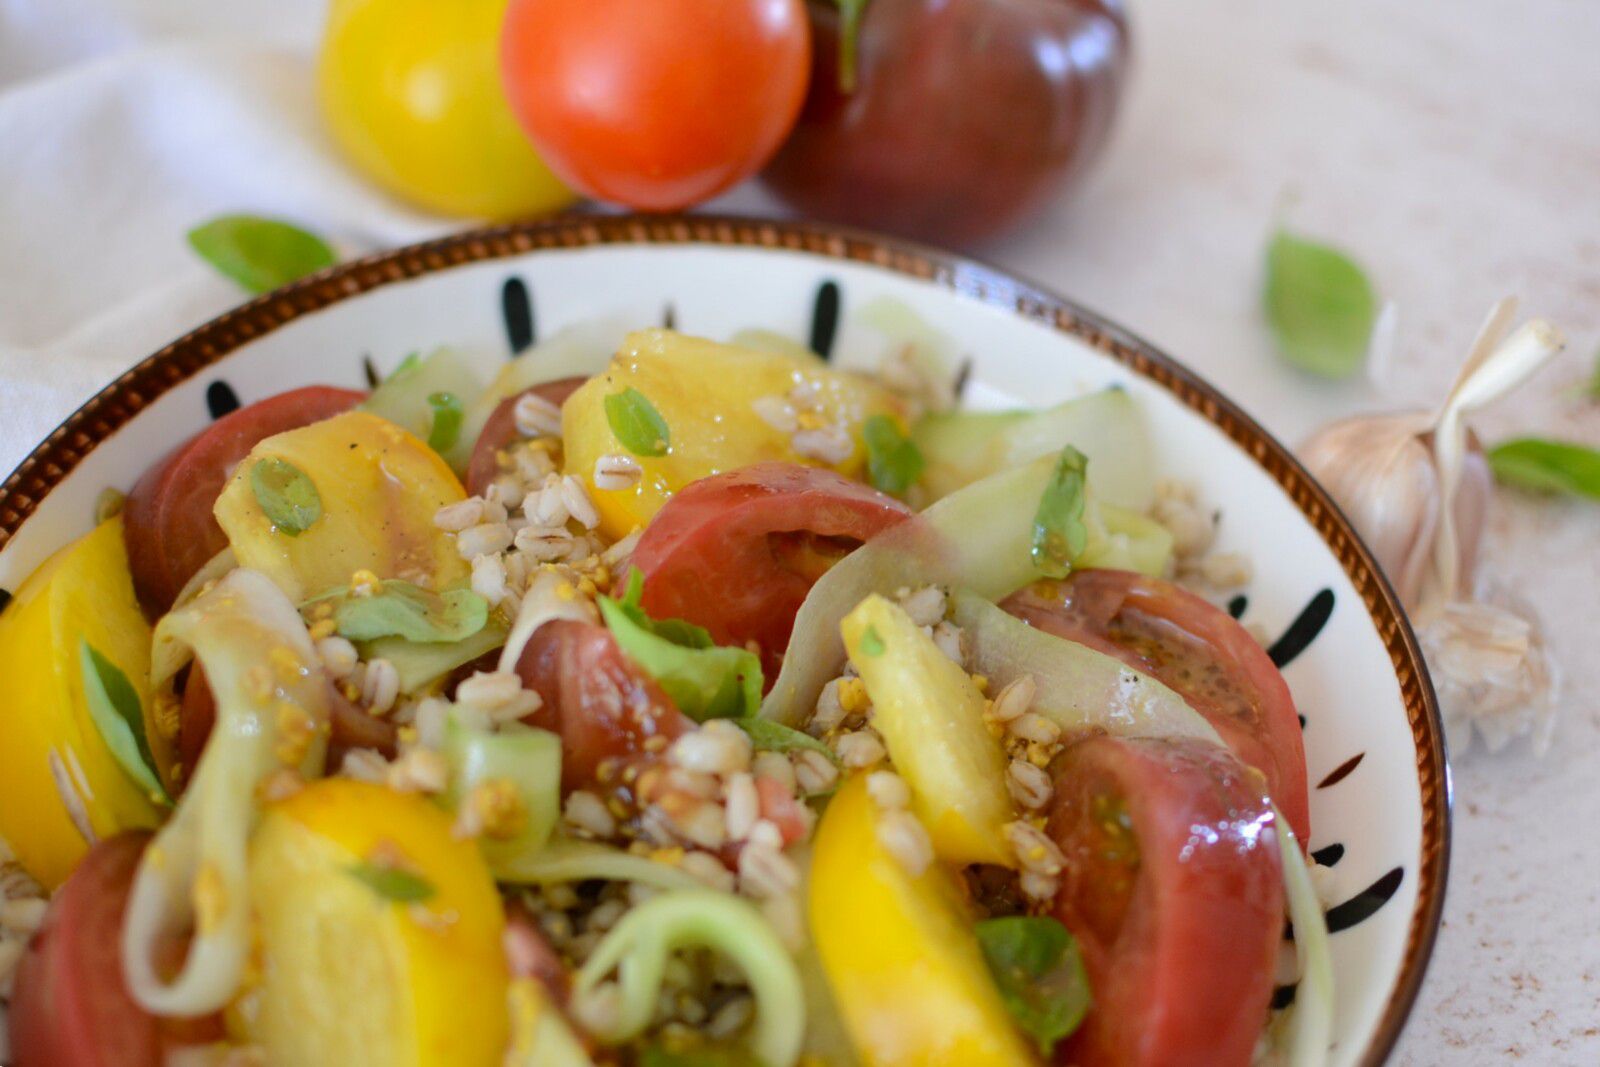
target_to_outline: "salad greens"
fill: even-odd
[[[1087,459],[1075,448],[1069,445],[1064,448],[1042,495],[1033,520],[1031,555],[1040,572],[1050,578],[1064,578],[1087,546],[1088,531],[1083,521],[1085,507]]]
[[[890,417],[881,414],[869,417],[862,426],[862,434],[867,453],[869,478],[873,486],[883,492],[896,495],[903,493],[916,482],[924,467],[924,459],[916,444],[904,434]]]
[[[1600,450],[1572,443],[1528,437],[1506,441],[1489,450],[1486,457],[1497,481],[1520,488],[1600,499]]]
[[[382,638],[397,637],[414,643],[444,643],[461,641],[484,629],[488,621],[489,605],[483,597],[469,589],[458,589],[437,593],[398,579],[379,582],[377,589],[358,589],[346,587],[325,593],[307,602],[306,607],[332,601],[337,633],[353,641],[372,641]]]
[[[598,601],[602,618],[624,652],[663,688],[680,711],[699,722],[714,718],[739,718],[754,714],[760,706],[763,678],[759,657],[747,649],[715,645],[707,630],[678,619],[652,620],[640,605],[644,580],[638,570],[630,568],[628,584],[621,600],[601,596]]]
[[[1034,1039],[1042,1055],[1049,1057],[1056,1043],[1076,1031],[1091,1005],[1090,985],[1074,938],[1059,920],[1044,916],[1010,916],[978,922],[973,928],[1002,999],[1020,1029]]]
[[[168,803],[170,799],[157,774],[155,761],[148,744],[142,707],[138,694],[124,672],[85,641],[80,640],[79,649],[84,694],[91,720],[120,767],[151,796]]]
[[[656,408],[642,392],[631,386],[621,392],[609,395],[604,399],[604,408],[610,428],[620,443],[633,454],[645,457],[655,457],[665,455],[670,445],[670,429]]]
[[[267,457],[256,462],[251,468],[249,477],[253,495],[267,518],[278,531],[292,537],[308,530],[322,515],[322,501],[316,486],[309,476],[288,461],[275,457]]]
[[[365,863],[360,863],[347,868],[350,876],[365,885],[381,898],[392,903],[418,903],[427,901],[435,895],[436,890],[432,883],[413,873],[397,867]]]

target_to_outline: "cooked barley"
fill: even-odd
[[[933,855],[931,842],[925,829],[917,818],[909,811],[904,809],[880,813],[876,822],[876,834],[880,843],[912,876],[920,876],[932,862]]]
[[[632,457],[620,454],[606,454],[596,460],[593,473],[592,481],[596,489],[603,491],[622,491],[630,488],[640,480],[643,472],[640,464]]]
[[[1007,768],[1007,790],[1018,805],[1031,810],[1039,809],[1049,802],[1053,793],[1053,785],[1049,773],[1025,759],[1013,759]]]

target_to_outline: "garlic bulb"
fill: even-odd
[[[1346,513],[1390,579],[1416,627],[1452,738],[1459,752],[1470,746],[1475,730],[1494,751],[1519,735],[1532,733],[1538,750],[1547,744],[1555,675],[1529,614],[1481,602],[1474,597],[1478,550],[1493,492],[1492,477],[1482,451],[1464,424],[1465,416],[1511,391],[1563,348],[1562,335],[1544,321],[1530,321],[1506,338],[1516,303],[1508,298],[1493,308],[1440,409],[1346,419],[1323,428],[1302,446],[1301,459]]]
[[[1432,572],[1443,493],[1433,448],[1431,414],[1411,412],[1349,418],[1326,426],[1302,446],[1300,459],[1333,497],[1358,530],[1408,610],[1418,608],[1425,581]],[[1492,486],[1488,465],[1475,440],[1471,440],[1454,499],[1454,526],[1458,532],[1456,568],[1460,584],[1470,585]]]

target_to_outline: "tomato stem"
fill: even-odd
[[[868,0],[835,0],[840,12],[840,26],[838,68],[838,81],[840,90],[847,94],[853,93],[857,84],[857,46],[860,22]]]

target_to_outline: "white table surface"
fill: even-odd
[[[1530,430],[1600,443],[1600,405],[1582,405],[1560,394],[1586,371],[1600,341],[1600,2],[1591,0],[1339,0],[1132,0],[1137,63],[1125,112],[1107,156],[1079,194],[1025,233],[983,251],[984,256],[1112,316],[1196,367],[1292,444],[1330,416],[1432,400],[1442,391],[1489,304],[1508,292],[1568,331],[1572,348],[1548,373],[1475,424],[1487,440]],[[1600,575],[1600,506],[1536,501],[1508,494],[1495,527],[1496,568],[1540,610],[1567,682],[1553,751],[1537,760],[1522,745],[1492,758],[1479,751],[1457,758],[1454,853],[1445,923],[1427,982],[1396,1062],[1600,1064],[1600,657],[1594,654]],[[1298,229],[1342,242],[1400,307],[1400,337],[1388,389],[1314,382],[1285,368],[1273,357],[1257,311],[1262,244],[1280,208]],[[67,395],[28,388],[23,430],[37,437],[136,353],[75,343],[101,360],[75,364]],[[293,50],[315,37],[315,0],[298,0],[276,10],[270,36]],[[180,35],[187,19],[162,0],[105,0],[105,6],[134,12],[156,40]],[[48,21],[46,10],[95,9],[95,0],[0,0],[0,19]],[[227,305],[227,289],[191,276],[185,294],[196,320]],[[42,336],[11,356],[13,400],[50,347]],[[267,4],[220,4],[209,17],[246,30]],[[739,190],[718,207],[770,208],[757,191]],[[0,470],[8,470],[23,454],[14,437],[0,449]],[[162,271],[192,270],[176,247],[163,252]],[[0,342],[7,313],[23,312],[0,291]],[[33,217],[27,239],[48,242],[51,232]],[[118,340],[146,345],[123,324]],[[14,56],[9,76],[29,73]]]

